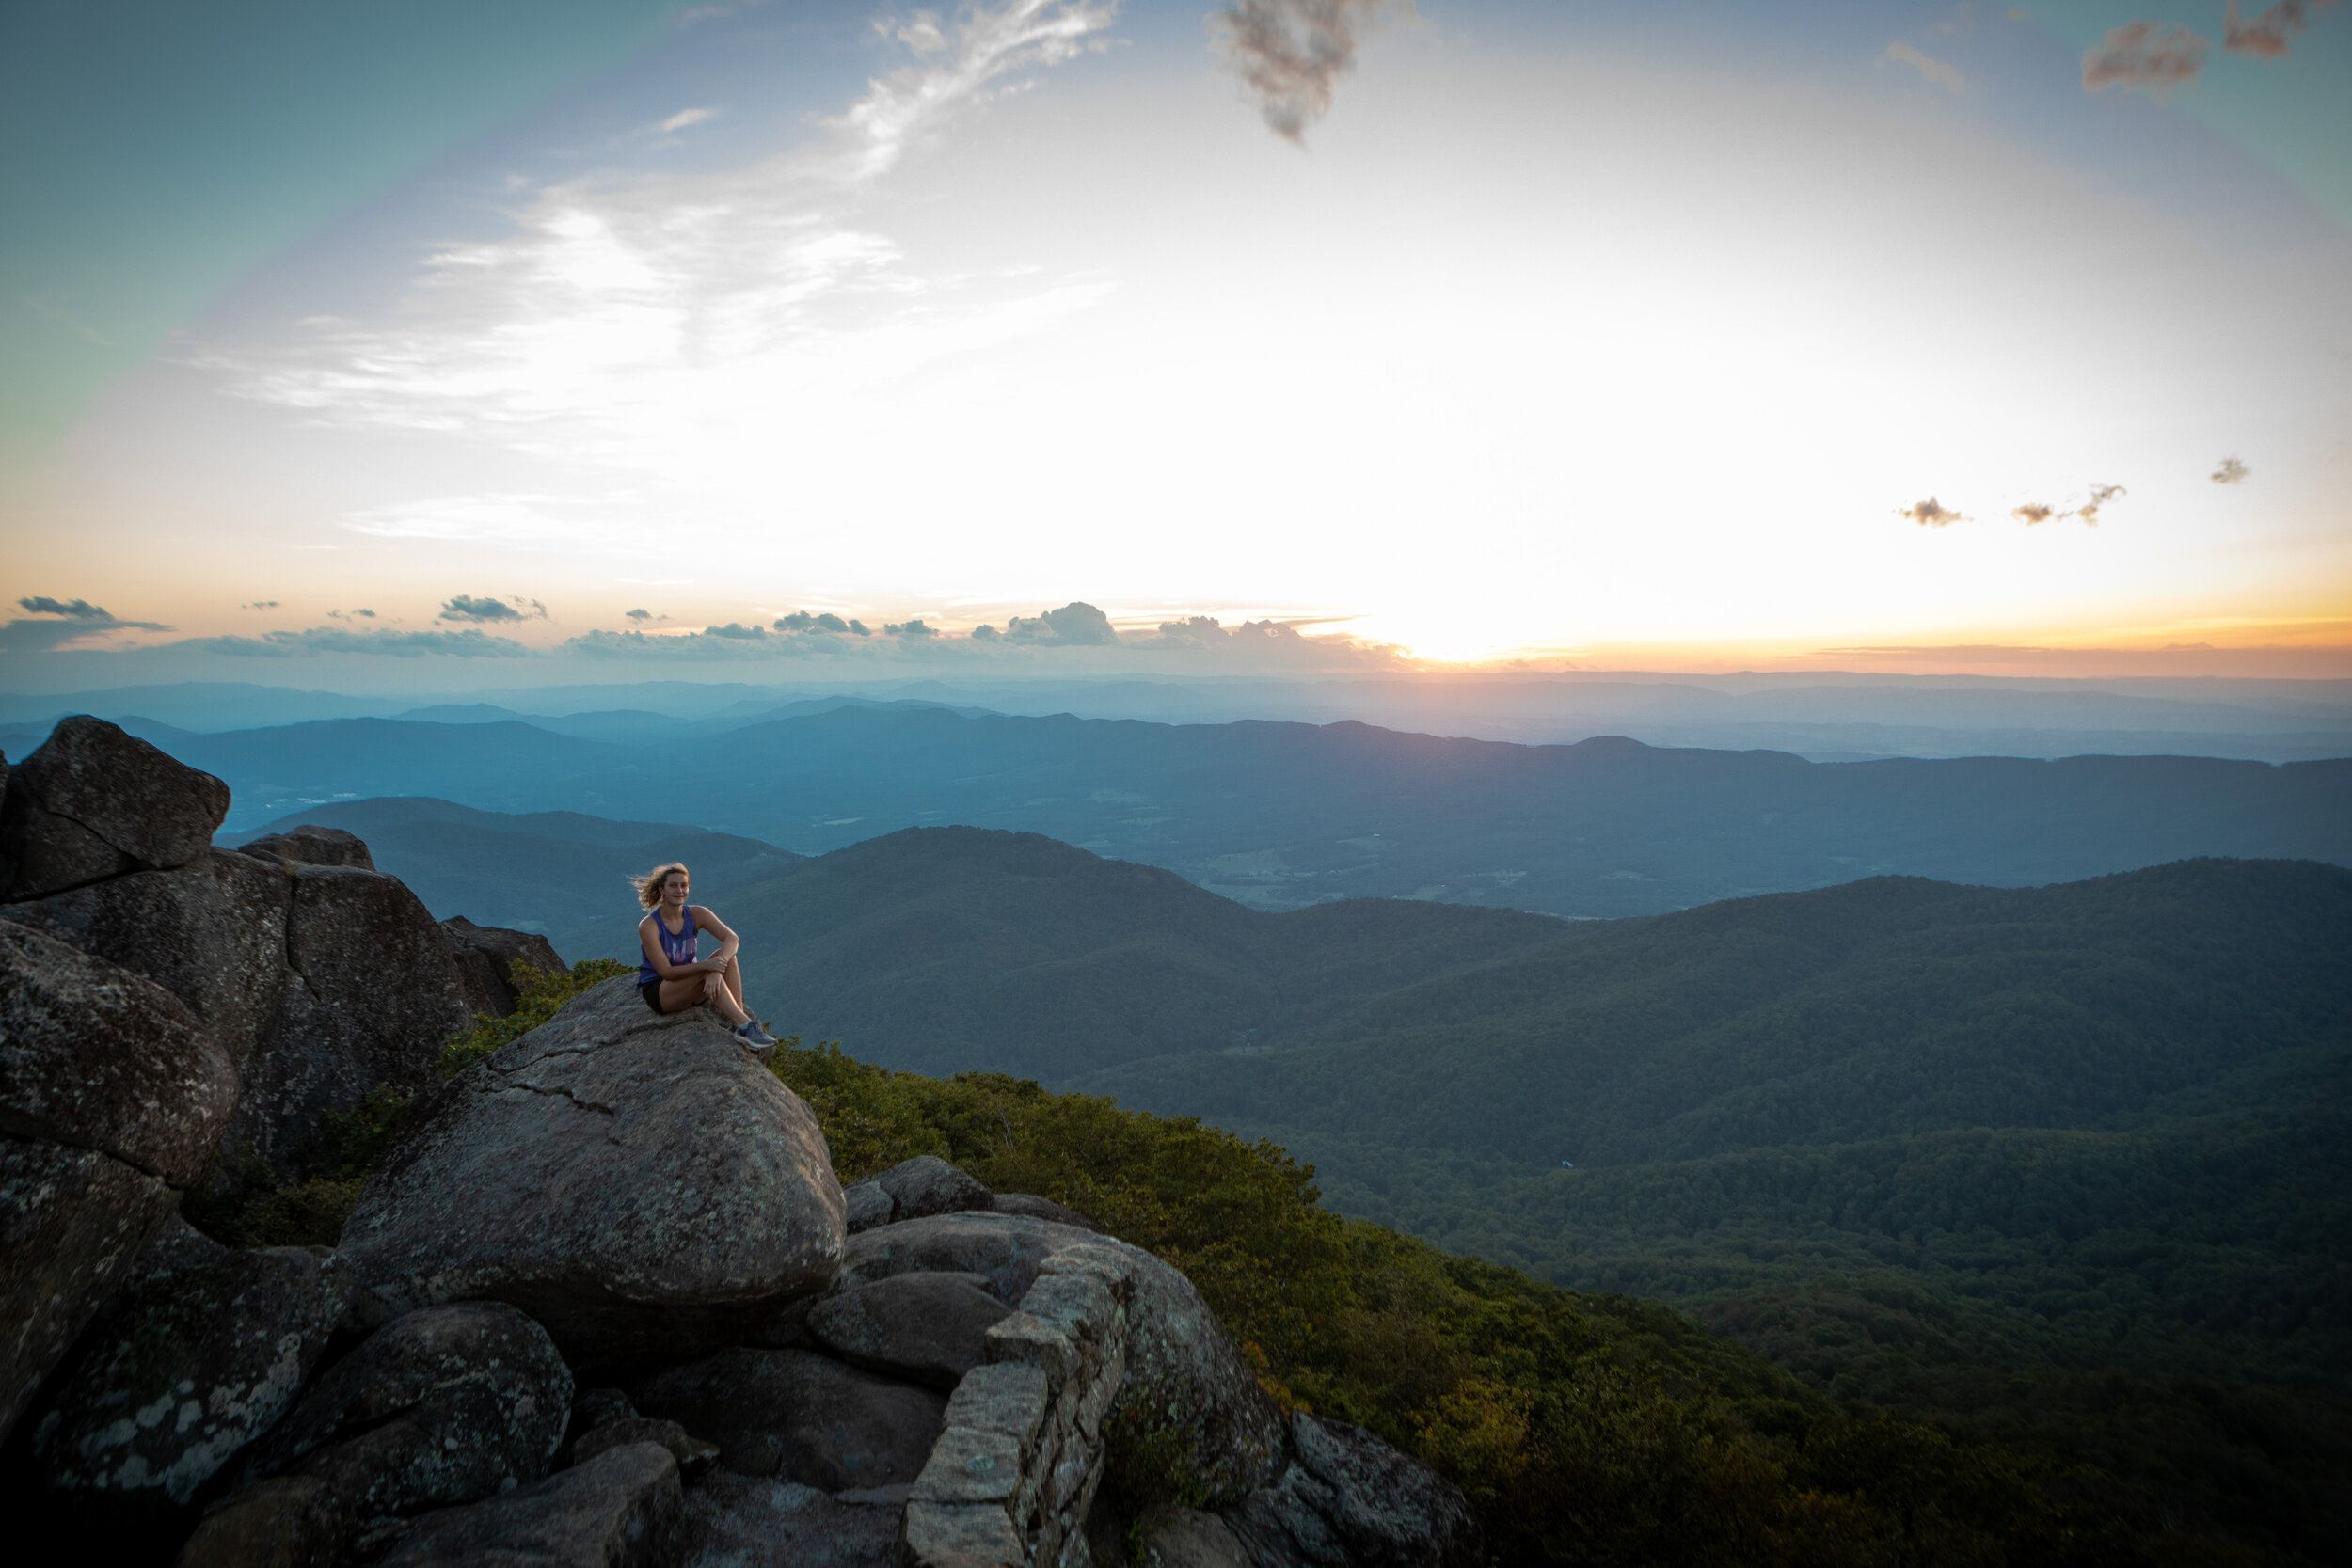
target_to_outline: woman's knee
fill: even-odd
[[[703,991],[706,996],[713,996],[724,990],[724,978],[723,974],[716,972],[706,973],[703,988]]]

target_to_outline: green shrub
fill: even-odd
[[[517,993],[517,1008],[504,1019],[478,1013],[469,1027],[451,1037],[440,1053],[438,1067],[444,1078],[450,1078],[550,1019],[565,1004],[601,981],[631,973],[631,966],[616,960],[598,958],[576,962],[567,970],[542,972],[518,958],[511,964],[510,974]]]

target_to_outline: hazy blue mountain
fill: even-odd
[[[432,795],[502,813],[552,810],[692,822],[813,854],[909,825],[964,824],[1038,832],[1116,857],[1168,867],[1208,888],[1273,910],[1357,895],[1415,897],[1579,915],[1622,916],[1895,873],[2010,886],[2082,878],[2201,854],[2352,861],[2352,761],[2272,765],[2176,757],[1988,758],[1816,764],[1781,752],[1654,749],[1622,738],[1537,747],[1401,734],[1357,723],[1191,725],[961,714],[944,707],[851,705],[656,745],[583,739],[511,720],[465,724],[338,721],[158,741],[232,784],[240,832],[316,803],[376,795]]]
[[[800,858],[763,842],[673,823],[618,821],[564,812],[516,815],[484,812],[430,798],[395,798],[330,804],[290,815],[262,831],[276,832],[304,822],[343,828],[366,839],[377,866],[401,878],[439,919],[461,914],[480,924],[551,933],[610,917],[624,931],[613,956],[625,956],[638,913],[627,878],[672,861],[691,866],[697,901],[720,902],[733,885],[779,871]],[[568,960],[601,955],[574,950],[559,939],[557,951]],[[232,843],[261,835],[231,834]]]

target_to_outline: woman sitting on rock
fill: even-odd
[[[639,932],[643,956],[637,989],[656,1014],[672,1013],[707,1003],[733,1024],[734,1035],[755,1050],[764,1051],[777,1043],[745,1009],[740,969],[737,958],[740,939],[707,908],[687,904],[691,877],[685,864],[673,863],[631,879],[641,902],[652,911],[641,921]],[[708,959],[698,959],[698,935],[706,928],[720,940],[720,949]]]

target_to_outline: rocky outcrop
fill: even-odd
[[[828,1357],[803,1351],[738,1348],[660,1373],[634,1389],[635,1403],[647,1413],[675,1420],[691,1433],[720,1445],[720,1465],[737,1474],[785,1479],[831,1493],[907,1483],[916,1479],[939,1436],[946,1401],[935,1392],[852,1369]]]
[[[889,1276],[817,1301],[803,1320],[809,1338],[841,1359],[873,1371],[951,1392],[967,1372],[983,1362],[986,1332],[1012,1310],[987,1290],[985,1276],[946,1273],[911,1273]]]
[[[0,808],[0,837],[17,857],[1,915],[149,978],[179,998],[230,1055],[242,1088],[223,1145],[277,1159],[300,1142],[321,1111],[349,1107],[381,1083],[414,1095],[433,1083],[439,1044],[467,1020],[445,940],[422,905],[398,879],[365,869],[365,845],[334,830],[298,831],[295,848],[339,863],[230,853],[207,845],[228,803],[220,784],[98,720],[69,721],[19,769]],[[105,843],[112,857],[102,869],[89,842]],[[105,786],[105,769],[119,769],[121,781]],[[64,877],[68,863],[92,874]],[[90,839],[92,821],[111,836]]]
[[[1235,1497],[1271,1481],[1283,1464],[1285,1442],[1280,1415],[1189,1281],[1181,1273],[1149,1253],[1101,1235],[1017,1215],[975,1211],[933,1216],[869,1230],[849,1240],[837,1289],[844,1291],[913,1271],[981,1275],[998,1300],[1022,1303],[1048,1259],[1073,1249],[1116,1259],[1132,1277],[1132,1295],[1125,1305],[1129,1396],[1149,1402],[1177,1446],[1187,1454],[1188,1481],[1212,1497]]]
[[[391,1311],[458,1299],[504,1300],[532,1314],[575,1360],[691,1355],[725,1345],[833,1280],[843,1248],[842,1198],[815,1117],[706,1008],[657,1017],[625,976],[596,986],[543,1025],[473,1067],[411,1113],[411,1129],[368,1187],[342,1235],[342,1248],[361,1282]]]
[[[228,1056],[177,999],[150,981],[20,926],[0,920],[0,1433],[12,1427],[38,1386],[108,1295],[120,1284],[187,1187],[201,1177],[234,1102],[235,1080]]]
[[[283,833],[267,834],[240,846],[238,852],[251,857],[271,859],[294,864],[335,866],[373,871],[376,867],[365,842],[346,830],[303,823]]]
[[[256,1449],[236,1493],[199,1525],[179,1560],[184,1568],[223,1568],[287,1562],[336,1562],[393,1532],[417,1513],[512,1490],[544,1477],[562,1439],[573,1390],[573,1378],[543,1329],[520,1312],[495,1303],[470,1303],[423,1309],[389,1323],[332,1367]]]
[[[1257,1490],[1226,1513],[1227,1521],[1248,1546],[1259,1568],[1475,1568],[1484,1559],[1480,1532],[1462,1495],[1433,1471],[1348,1423],[1321,1419],[1301,1412],[1291,1417],[1293,1461],[1272,1485]]]
[[[691,1435],[676,1421],[646,1417],[625,1417],[602,1423],[582,1433],[572,1446],[571,1463],[579,1465],[610,1449],[638,1443],[657,1443],[672,1455],[682,1480],[692,1481],[710,1469],[718,1461],[720,1451],[717,1445]]]
[[[1036,1195],[997,1193],[989,1206],[996,1212],[1021,1215],[1104,1234],[1104,1227],[1089,1216],[1065,1205]]]
[[[616,1447],[573,1468],[487,1500],[426,1515],[405,1529],[381,1561],[381,1568],[425,1568],[459,1564],[546,1564],[549,1568],[674,1568],[684,1553],[687,1522],[678,1469],[668,1449],[653,1442]]]
[[[174,1217],[142,1257],[129,1288],[114,1306],[34,1429],[33,1450],[41,1482],[53,1497],[110,1504],[87,1513],[128,1527],[123,1512],[151,1516],[188,1505],[207,1481],[271,1427],[291,1406],[348,1307],[347,1271],[327,1248],[281,1248],[246,1252],[223,1247]]]
[[[221,780],[187,767],[104,721],[82,715],[60,721],[42,746],[8,775],[6,795],[0,798],[0,899],[34,898],[139,869],[168,869],[186,864],[207,849],[230,805],[230,790]]]
[[[898,1546],[907,1486],[829,1492],[787,1481],[740,1476],[723,1469],[710,1475],[689,1493],[686,1505],[689,1524],[685,1568],[749,1568],[753,1565],[787,1564],[792,1568],[898,1568]]]
[[[441,922],[464,1003],[469,1014],[504,1018],[515,1011],[518,999],[512,968],[517,960],[545,974],[566,968],[548,941],[542,935],[514,929],[480,927],[459,915]]]

